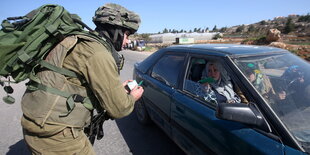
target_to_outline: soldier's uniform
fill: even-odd
[[[90,37],[79,35],[75,35],[66,38],[53,49],[46,57],[46,61],[56,66],[70,70],[82,76],[78,78],[67,77],[59,73],[48,70],[40,70],[36,75],[40,80],[42,84],[51,88],[55,88],[61,91],[90,98],[92,104],[96,105],[106,110],[109,116],[113,118],[120,118],[130,114],[133,110],[135,101],[132,95],[127,94],[119,78],[119,71],[111,52],[114,48],[112,44],[106,41],[104,46],[96,40]],[[22,100],[22,106],[23,116],[21,122],[23,128],[24,138],[31,150],[35,154],[95,154],[93,148],[83,130],[90,123],[91,115],[91,110],[87,108],[81,103],[75,103],[75,107],[69,113],[68,109],[67,98],[50,92],[43,89],[35,90],[27,89]]]

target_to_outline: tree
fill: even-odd
[[[218,31],[217,28],[216,24],[212,30],[214,32]]]
[[[284,33],[287,34],[293,31],[294,31],[295,27],[295,25],[292,21],[292,18],[288,18],[284,28]]]
[[[308,14],[304,16],[300,16],[298,20],[298,22],[310,22],[310,13],[308,13]]]
[[[266,25],[268,23],[264,20],[262,20],[261,22],[260,20],[260,25]]]
[[[168,29],[166,27],[163,31],[163,33],[168,33]]]
[[[205,32],[208,32],[209,30],[208,26],[205,30]]]
[[[197,28],[194,28],[194,32],[197,32]]]
[[[250,25],[248,29],[248,32],[254,32],[255,30],[255,29],[254,25]]]
[[[197,31],[199,34],[201,32],[201,28],[198,28]]]
[[[237,33],[243,32],[243,31],[245,27],[246,26],[243,25],[239,26],[236,30]]]
[[[227,29],[227,27],[223,27],[218,31],[221,32],[225,32]]]

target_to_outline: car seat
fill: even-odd
[[[191,80],[196,82],[200,80],[201,80],[202,73],[204,68],[205,68],[205,64],[195,64],[192,66],[191,73]]]

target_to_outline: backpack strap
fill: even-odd
[[[51,64],[44,60],[41,60],[37,63],[40,65],[41,65],[41,66],[53,71],[63,75],[75,78],[81,77],[81,76],[74,72],[64,68],[61,68],[57,66]]]
[[[55,88],[49,87],[40,83],[34,82],[36,81],[32,81],[26,84],[29,91],[30,90],[34,91],[37,90],[42,90],[48,92],[52,94],[61,96],[65,98],[67,98],[66,102],[68,109],[68,113],[59,115],[61,117],[65,117],[69,115],[75,107],[75,102],[79,102],[82,103],[85,108],[89,110],[93,110],[94,108],[89,98],[88,97],[84,97],[78,94],[72,94]]]
[[[82,76],[80,75],[67,69],[58,67],[58,66],[53,65],[44,60],[39,60],[36,65],[32,70],[29,77],[30,81],[30,82],[26,84],[28,90],[32,90],[33,91],[38,90],[42,90],[48,92],[52,94],[61,96],[67,99],[66,103],[68,108],[68,113],[64,114],[61,114],[60,117],[65,117],[69,115],[75,107],[75,102],[79,102],[82,103],[85,108],[89,110],[93,110],[94,108],[89,98],[88,97],[84,97],[78,94],[73,94],[54,88],[43,85],[40,80],[36,75],[34,70],[39,65],[50,70],[69,77],[78,78]]]
[[[41,80],[37,77],[36,73],[36,69],[39,68],[45,68],[49,70],[60,74],[64,76],[69,77],[81,79],[84,79],[80,82],[85,83],[85,79],[79,74],[68,69],[59,67],[55,65],[50,63],[43,59],[39,59],[39,60],[33,62],[32,64],[34,64],[29,75],[30,82],[28,83],[27,84],[27,89],[32,91],[39,90],[45,91],[55,95],[61,96],[67,99],[66,102],[68,110],[68,112],[64,114],[61,114],[60,117],[65,117],[69,115],[73,110],[75,107],[75,103],[78,102],[82,103],[85,108],[89,110],[93,110],[94,108],[89,98],[88,97],[84,97],[78,94],[74,94],[51,87],[44,84],[42,84]]]

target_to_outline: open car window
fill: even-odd
[[[241,103],[241,95],[242,97],[241,91],[237,89],[232,80],[230,75],[224,67],[224,66],[220,61],[213,59],[195,57],[191,57],[188,66],[188,70],[187,70],[183,86],[184,91],[188,92],[193,96],[209,104],[216,105],[221,102],[234,103]]]

